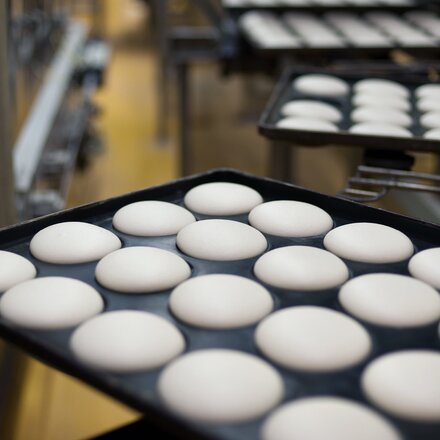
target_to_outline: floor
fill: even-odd
[[[69,198],[69,206],[74,206],[167,181],[177,176],[178,158],[175,142],[176,121],[171,116],[168,121],[170,132],[169,141],[165,144],[157,142],[156,123],[156,60],[149,41],[147,26],[147,11],[143,3],[135,0],[106,0],[105,32],[113,41],[113,54],[106,85],[97,95],[96,103],[102,108],[95,125],[104,138],[105,150],[96,156],[85,171],[76,173]],[[224,166],[230,166],[261,175],[267,174],[268,145],[257,133],[255,117],[261,110],[261,103],[255,96],[266,98],[272,85],[262,78],[231,78],[221,82],[215,66],[202,64],[195,67],[192,73],[193,84],[198,84],[192,89],[193,103],[192,121],[194,125],[192,141],[194,145],[193,172]],[[87,438],[138,418],[138,414],[72,378],[57,372],[32,359],[27,359],[27,369],[13,436],[13,440],[73,440]],[[335,147],[326,149],[298,150],[293,165],[296,182],[313,189],[335,194],[343,185],[359,159],[359,152]],[[175,99],[171,99],[171,107],[175,106]]]

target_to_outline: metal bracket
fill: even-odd
[[[358,166],[356,174],[348,179],[347,186],[338,194],[342,197],[357,201],[366,202],[370,202],[379,200],[385,196],[391,189],[395,189],[433,193],[440,194],[440,175],[398,169],[361,165]]]

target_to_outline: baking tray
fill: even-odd
[[[292,46],[263,46],[241,23],[241,13],[234,17],[234,22],[238,32],[253,51],[262,56],[294,56],[311,58],[328,57],[334,58],[338,57],[342,58],[361,57],[388,57],[392,51],[399,50],[403,51],[417,58],[421,58],[426,57],[430,58],[437,57],[440,52],[440,38],[425,31],[417,25],[409,21],[398,11],[394,11],[396,16],[406,22],[406,24],[418,31],[428,36],[433,40],[433,44],[405,45],[394,39],[394,38],[388,34],[389,44],[382,46],[357,45],[345,36],[332,24],[325,20],[325,13],[334,12],[330,9],[323,9],[317,12],[303,11],[311,14],[316,18],[325,22],[340,38],[341,44],[333,45],[312,45],[297,33],[288,25],[283,11],[260,11],[262,14],[267,13],[273,15],[281,27],[296,39],[298,40],[298,45]],[[364,21],[367,26],[375,29],[378,33],[383,34],[379,27],[365,18],[363,13],[374,12],[384,12],[383,9],[375,8],[370,11],[355,11],[357,17]],[[350,12],[350,11],[344,9],[343,13]]]
[[[342,10],[352,12],[376,10],[379,9],[383,11],[402,12],[428,5],[428,2],[413,0],[409,0],[400,4],[391,4],[385,1],[377,0],[373,3],[369,4],[357,4],[353,1],[349,0],[341,0],[332,4],[320,4],[319,0],[308,0],[303,2],[305,4],[289,5],[281,0],[273,1],[273,4],[252,4],[252,1],[243,0],[235,5],[224,0],[222,3],[224,10],[232,14],[241,14],[253,10],[261,10],[279,12],[291,12],[295,11],[302,12],[315,12],[324,10],[329,11],[338,11]]]
[[[422,75],[415,74],[411,75],[400,74],[395,71],[392,77],[371,72],[371,75],[359,74],[337,74],[324,70],[303,71],[300,73],[294,69],[289,68],[284,71],[280,80],[277,84],[259,121],[258,127],[260,134],[272,140],[292,143],[299,146],[316,147],[334,145],[346,145],[371,149],[388,150],[396,150],[418,152],[431,152],[440,154],[440,141],[427,139],[420,137],[425,130],[418,122],[421,113],[417,111],[414,100],[413,91],[422,84],[429,83],[428,79],[424,80]],[[295,91],[291,84],[299,75],[321,73],[333,75],[345,80],[352,86],[355,82],[367,78],[376,78],[391,79],[402,84],[411,91],[411,101],[412,109],[410,115],[415,123],[408,129],[415,134],[412,138],[351,134],[347,129],[351,126],[350,119],[350,112],[355,108],[351,104],[352,95],[351,90],[347,97],[339,99],[319,99],[302,95]],[[307,131],[277,128],[276,123],[282,118],[280,110],[286,102],[296,99],[312,99],[332,104],[341,110],[343,119],[339,126],[341,131],[335,133],[331,132]]]
[[[94,278],[96,262],[64,266],[44,263],[33,258],[29,251],[29,243],[34,234],[45,227],[62,221],[86,221],[106,228],[120,237],[124,246],[147,245],[166,249],[183,257],[192,266],[192,276],[218,272],[238,274],[255,280],[252,269],[257,258],[231,262],[211,262],[189,257],[180,253],[175,244],[175,236],[145,238],[135,237],[120,233],[112,228],[112,217],[119,208],[137,201],[152,199],[166,201],[183,205],[183,197],[189,189],[206,182],[225,181],[247,185],[260,192],[265,201],[276,199],[291,199],[312,203],[326,210],[333,218],[336,226],[355,221],[379,222],[397,228],[409,236],[418,251],[440,245],[440,227],[338,198],[313,192],[288,184],[227,169],[220,169],[174,181],[170,183],[64,211],[1,230],[0,235],[0,248],[27,257],[37,268],[39,276],[62,275],[83,280],[98,290],[105,300],[106,310],[129,309],[148,310],[174,322],[185,336],[188,351],[211,347],[237,349],[260,356],[252,342],[255,325],[237,330],[219,331],[198,329],[179,322],[168,311],[167,302],[171,290],[143,295],[126,295],[108,290],[98,285]],[[47,364],[76,377],[143,413],[146,421],[180,438],[241,440],[258,439],[263,418],[247,423],[231,425],[211,425],[188,422],[172,414],[163,407],[156,392],[156,384],[160,369],[145,373],[122,375],[99,372],[78,362],[68,350],[68,339],[74,330],[44,331],[18,329],[0,317],[0,333],[3,338],[17,345]],[[285,401],[309,395],[328,394],[342,396],[365,402],[359,387],[359,377],[365,363],[340,373],[318,375],[297,373],[278,368],[285,384]],[[312,303],[340,310],[336,300],[338,289],[327,290],[322,296],[303,292],[293,292],[266,286],[273,296],[277,309],[298,304]],[[394,421],[407,439],[438,439],[440,435],[440,424],[418,425]],[[347,262],[351,276],[377,271],[407,274],[407,262],[379,265]],[[381,329],[376,327],[373,339],[374,348],[368,360],[391,349],[400,348],[401,331],[395,331],[395,338],[381,338]],[[323,248],[323,236],[307,238],[283,238],[266,235],[270,249],[287,245],[300,244]],[[428,338],[419,335],[415,346],[440,350],[440,343],[436,337]],[[247,222],[247,215],[226,217],[243,222]],[[197,219],[208,218],[197,214]]]

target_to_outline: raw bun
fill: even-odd
[[[138,246],[125,248],[116,251],[103,258],[98,264],[96,268],[95,275],[98,282],[103,286],[112,290],[127,293],[146,293],[159,291],[175,287],[175,286],[191,276],[191,269],[187,262],[179,256],[171,252],[158,248]]]
[[[342,97],[347,95],[349,91],[349,85],[344,81],[334,76],[319,74],[308,74],[297,77],[293,83],[293,88],[302,94],[311,96],[332,97]]]
[[[124,233],[136,236],[163,236],[176,234],[185,226],[196,221],[192,213],[185,209],[172,203],[157,201],[140,201],[125,206],[117,211],[113,218],[113,225],[115,229]]]
[[[318,248],[306,246],[287,246],[272,250],[260,257],[257,261],[254,267],[254,272],[258,279],[272,286],[284,289],[294,290],[315,291],[334,288],[345,282],[349,276],[348,268],[342,260],[329,252]]]
[[[393,263],[406,260],[412,256],[414,249],[412,242],[406,235],[396,229],[381,224],[373,223],[360,222],[343,225],[336,228],[329,232],[324,239],[324,245],[326,249],[342,258],[353,261],[381,264],[382,263]]]
[[[177,245],[182,252],[188,255],[196,258],[214,261],[227,261],[240,260],[254,257],[265,251],[267,247],[267,242],[264,236],[258,231],[249,225],[236,221],[217,219],[211,219],[209,220],[204,220],[188,225],[179,232],[177,236]]]
[[[78,360],[92,368],[117,373],[132,373],[159,368],[183,352],[185,345],[184,338],[178,329],[171,323],[165,319],[148,312],[131,310],[120,310],[100,315],[82,324],[73,334],[70,340],[70,347],[73,353]]]
[[[280,374],[268,363],[259,357],[235,350],[217,349],[210,349],[191,352],[181,357],[166,367],[159,378],[158,389],[159,394],[165,406],[174,413],[185,418],[199,422],[223,424],[240,423],[259,418],[278,404],[281,400],[284,393],[282,380]]]
[[[36,277],[37,272],[35,266],[27,259],[17,254],[6,251],[0,251],[0,292],[4,292],[15,285]]]
[[[262,196],[255,190],[247,186],[239,184],[227,182],[213,182],[200,185],[187,192],[184,199],[185,206],[192,211],[201,214],[222,216],[243,214],[251,211],[254,207],[263,202]]]
[[[42,261],[55,264],[72,264],[85,263],[98,260],[108,254],[121,247],[121,242],[117,236],[108,230],[90,223],[78,222],[64,222],[49,226],[38,232],[32,239],[30,243],[30,250],[34,257]]]

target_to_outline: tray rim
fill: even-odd
[[[424,1],[414,0],[413,4],[405,5],[382,4],[370,5],[357,5],[348,3],[339,5],[322,5],[318,4],[312,5],[300,5],[296,6],[282,5],[247,5],[232,6],[226,5],[222,0],[222,6],[225,11],[234,14],[241,14],[253,10],[260,11],[285,12],[309,12],[332,11],[363,12],[380,9],[381,10],[389,12],[404,12],[422,8],[426,9],[437,6]]]

